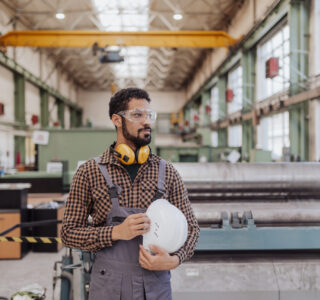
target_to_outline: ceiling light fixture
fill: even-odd
[[[177,20],[181,20],[183,17],[183,15],[179,13],[175,13],[173,16],[173,19]]]
[[[60,12],[55,14],[56,19],[62,20],[65,19],[65,14]]]

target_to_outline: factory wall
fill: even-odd
[[[4,115],[0,117],[2,122],[7,122],[9,123],[14,122],[14,85],[13,76],[12,72],[11,72],[4,67],[0,65],[0,89],[1,91],[0,102],[4,104],[5,108],[5,113]]]
[[[84,125],[90,126],[89,124],[95,127],[104,127],[113,128],[113,125],[109,117],[108,112],[108,104],[111,96],[111,92],[107,91],[95,92],[91,91],[79,90],[79,103],[83,109],[83,119]]]
[[[310,41],[310,48],[311,50],[309,54],[309,66],[310,74],[311,76],[320,75],[320,42],[319,38],[311,38]],[[310,24],[310,36],[313,37],[319,37],[320,35],[320,1],[316,0],[312,0],[314,1],[311,1]]]
[[[286,160],[319,161],[319,113],[318,106],[320,79],[320,41],[318,37],[320,33],[320,1],[314,0],[299,2],[285,0],[275,1],[261,1],[247,0],[225,29],[227,33],[234,37],[244,36],[239,45],[229,49],[221,48],[207,53],[205,58],[186,90],[187,103],[183,107],[184,119],[180,125],[183,134],[191,139],[203,128],[209,128],[216,135],[219,146],[232,146],[236,135],[240,138],[238,142],[242,149],[242,160],[250,160],[256,150],[266,151],[266,156],[275,161]],[[274,75],[267,71],[267,64],[269,59],[280,62]],[[232,134],[235,128],[239,129],[237,135]]]
[[[56,102],[55,98],[51,96],[49,96],[49,127],[53,127],[55,122],[59,121],[58,120],[58,114]]]
[[[9,47],[5,54],[1,53],[17,63],[18,70],[24,70],[36,78],[34,83],[23,75],[19,75],[22,79],[22,83],[18,88],[15,76],[15,70],[9,67],[4,64],[0,64],[0,86],[1,92],[0,101],[4,106],[4,114],[0,116],[0,167],[12,168],[16,165],[15,147],[16,137],[22,137],[23,140],[20,139],[20,146],[23,147],[23,159],[22,163],[31,164],[34,162],[34,145],[31,138],[33,131],[40,128],[41,105],[40,86],[43,92],[47,89],[54,90],[71,103],[77,104],[78,94],[77,88],[73,81],[69,80],[68,75],[57,67],[52,58],[48,55],[48,51],[22,47],[13,48]],[[5,8],[1,8],[0,15],[0,32],[4,33],[15,29],[19,30],[28,29],[18,21],[15,25],[9,18]],[[58,122],[58,103],[56,97],[50,94],[48,98],[48,127],[59,126]],[[23,102],[25,120],[17,122],[17,118],[15,106],[15,91],[21,91]],[[70,108],[65,104],[64,115],[65,128],[70,128]]]
[[[108,111],[108,106],[111,95],[111,92],[105,91],[97,92],[81,90],[79,92],[79,103],[84,110],[83,113],[83,117],[84,123],[89,122],[91,123],[93,127],[104,127],[113,128],[113,124],[109,118]],[[149,94],[151,98],[151,108],[159,113],[169,113],[180,110],[183,106],[186,101],[185,93],[183,91],[173,92],[160,92],[150,91]]]
[[[237,14],[231,21],[230,25],[225,29],[228,34],[237,38],[247,34],[254,25],[256,21],[264,18],[269,8],[274,2],[274,0],[266,0],[262,1],[250,0],[246,1]],[[189,99],[198,91],[205,82],[218,68],[227,57],[228,53],[228,49],[224,48],[218,48],[211,52],[205,59],[193,78],[193,79],[187,87],[186,92],[186,97]]]

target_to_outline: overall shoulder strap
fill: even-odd
[[[121,192],[120,187],[117,186],[113,184],[113,183],[106,167],[106,165],[102,164],[100,164],[100,157],[95,157],[94,159],[98,166],[105,179],[106,182],[109,189],[110,198],[111,198],[113,204],[114,200],[113,199],[119,200],[118,199],[118,195]]]
[[[165,184],[165,177],[166,161],[162,159],[161,159],[159,163],[158,183],[157,187],[157,191],[153,200],[153,201],[158,199],[162,198],[165,192],[164,188]]]

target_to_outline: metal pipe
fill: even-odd
[[[69,283],[68,300],[73,300],[73,277],[72,273],[66,271],[62,271],[60,277],[62,279],[66,279]]]
[[[320,223],[320,204],[314,202],[304,203],[307,208],[303,208],[304,204],[298,203],[301,205],[296,205],[292,203],[286,203],[275,205],[272,203],[267,204],[263,203],[259,205],[258,203],[234,204],[230,205],[196,204],[192,204],[192,208],[199,223],[215,224],[221,222],[221,211],[227,211],[230,216],[232,212],[238,212],[240,219],[243,214],[243,212],[251,210],[254,220],[256,224],[289,223]]]
[[[320,194],[320,163],[315,163],[237,163],[233,164],[225,163],[175,163],[173,164],[180,174],[188,189],[215,191],[269,191],[313,191]]]

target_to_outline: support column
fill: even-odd
[[[61,101],[58,99],[57,100],[57,108],[58,120],[61,128],[64,128],[65,127],[64,116],[65,104]]]
[[[249,161],[249,158],[251,149],[254,149],[255,145],[254,144],[254,128],[251,120],[247,120],[249,121],[244,121],[242,124],[242,151],[241,149],[242,155],[242,160],[247,161]]]
[[[70,107],[70,128],[75,128],[76,126],[76,110],[72,107]]]
[[[14,108],[15,122],[19,123],[18,128],[23,128],[24,127],[26,123],[25,116],[25,80],[23,76],[17,73],[14,73]]]
[[[255,58],[254,54],[255,50],[254,48],[243,53],[242,59],[243,79],[243,111],[248,112],[252,110],[254,104],[255,70]],[[254,133],[256,132],[256,128],[253,125],[253,121],[246,121],[242,123],[242,160],[249,160],[249,157],[251,149],[255,148],[256,140]]]
[[[254,103],[254,98],[255,76],[255,57],[254,55],[255,49],[250,49],[250,50],[243,53],[241,62],[243,73],[243,112],[247,112],[251,111]]]
[[[307,161],[309,160],[309,125],[308,123],[309,105],[308,101],[303,103],[297,104],[290,107],[289,127],[290,143],[291,154],[296,160]]]
[[[308,88],[308,72],[309,50],[309,20],[310,4],[310,0],[291,0],[290,3],[289,17],[290,39],[290,96],[294,95]]]
[[[210,105],[210,99],[211,95],[210,90],[203,93],[202,92],[201,99],[201,104],[202,110],[201,108],[202,115],[200,116],[200,120],[202,120],[202,126],[206,126],[210,125],[210,119],[211,121],[210,114],[211,113],[207,113],[206,108],[207,105],[211,106]]]
[[[40,117],[41,127],[43,128],[47,128],[49,125],[49,95],[48,91],[44,90],[45,89],[40,89]]]
[[[218,86],[219,103],[218,108],[219,106],[219,119],[224,119],[227,115],[226,93],[226,91],[227,79],[225,75],[219,77],[217,86]],[[218,130],[218,146],[221,147],[226,147],[228,143],[228,134],[227,128],[223,128]]]
[[[76,113],[76,127],[81,127],[82,125],[82,111],[80,110],[79,109]]]

